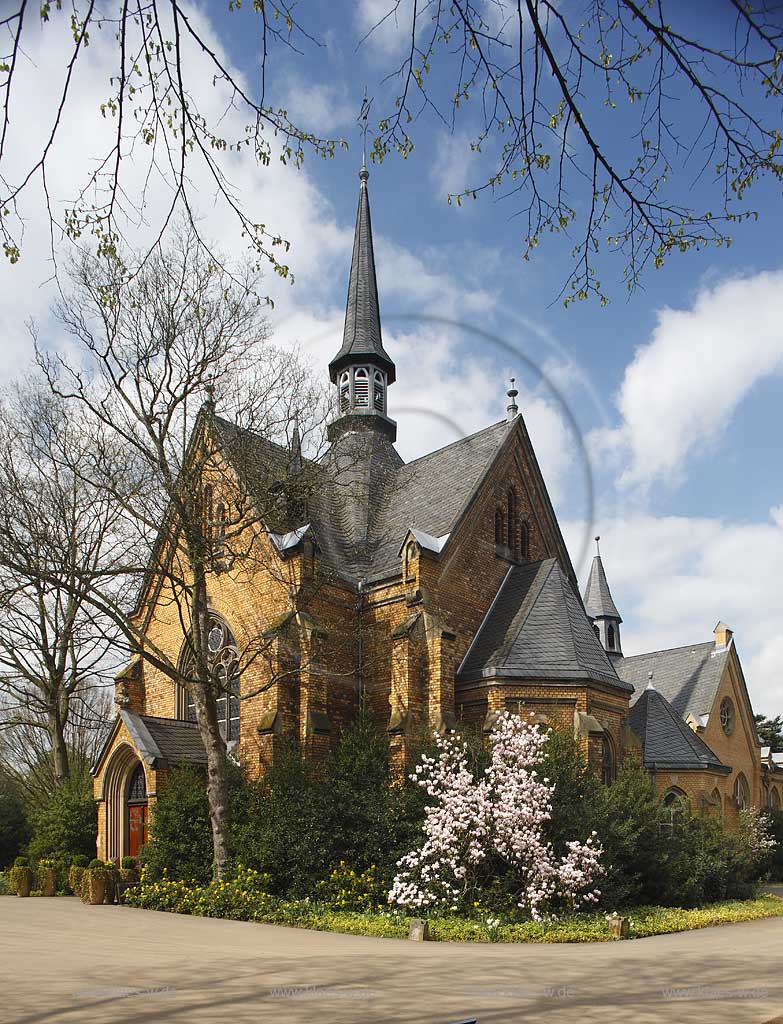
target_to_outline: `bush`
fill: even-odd
[[[121,860],[121,868],[131,870],[137,868],[137,859],[133,857],[129,856],[123,856]]]
[[[82,897],[82,888],[87,868],[86,865],[82,866],[73,864],[68,872],[68,885],[74,896]]]
[[[23,800],[15,786],[9,781],[0,776],[0,866],[6,866],[12,863],[15,857],[30,839],[30,826],[25,812]]]
[[[49,799],[33,816],[33,836],[29,845],[30,858],[37,860],[51,858],[71,863],[75,855],[90,855],[94,852],[97,827],[97,810],[89,777],[76,772]]]
[[[24,856],[17,856],[14,861],[14,867],[29,867],[29,859]]]
[[[94,858],[89,862],[88,867],[90,870],[101,869],[106,866],[104,861],[98,858]]]
[[[423,801],[411,785],[391,785],[388,740],[362,721],[343,735],[333,756],[320,770],[306,763],[295,749],[287,752],[261,781],[248,784],[238,794],[234,814],[233,847],[238,860],[272,876],[272,893],[297,898],[312,896],[341,860],[359,875],[371,868],[382,884],[391,882],[397,861],[416,841],[423,814]]]
[[[75,867],[82,868],[86,868],[91,860],[85,855],[81,854],[77,854],[71,858],[71,865]]]
[[[374,864],[358,874],[342,860],[339,865],[332,871],[327,879],[321,881],[316,887],[314,895],[315,899],[333,909],[362,912],[373,911],[387,906],[388,879],[381,879]]]
[[[143,851],[141,859],[147,866],[149,878],[162,878],[165,872],[171,878],[207,882],[213,875],[213,847],[205,775],[196,769],[183,767],[173,770],[151,811],[150,838]],[[232,794],[243,785],[241,771],[229,762],[229,783]]]
[[[776,844],[770,858],[769,867],[769,873],[772,879],[783,882],[783,811],[777,810],[769,812],[771,834]]]

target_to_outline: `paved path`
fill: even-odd
[[[475,1015],[480,1024],[518,1022],[592,1022],[761,1024],[783,1013],[783,918],[634,941],[586,945],[489,945],[410,942],[337,935],[247,923],[201,919],[119,907],[85,907],[75,898],[0,898],[0,1021],[17,1024],[48,1022],[236,1022],[375,1024],[447,1024]],[[690,990],[688,1000],[666,992],[674,988]]]

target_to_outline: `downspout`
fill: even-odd
[[[364,698],[365,694],[364,683],[363,660],[363,616],[365,596],[365,579],[361,578],[358,583],[357,620],[357,690],[358,704],[360,715],[364,712]]]

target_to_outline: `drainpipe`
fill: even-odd
[[[361,578],[358,583],[357,620],[357,690],[358,702],[360,713],[364,711],[364,695],[363,650],[363,614],[365,598],[365,579]]]

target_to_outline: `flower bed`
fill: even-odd
[[[210,917],[223,918],[378,937],[407,938],[410,917],[397,911],[350,911],[307,900],[288,900],[275,897],[265,891],[267,877],[251,869],[239,867],[233,879],[201,885],[168,879],[149,881],[142,875],[142,885],[127,894],[126,902],[130,905],[147,909]],[[471,918],[435,914],[429,918],[430,938],[435,941],[488,942],[548,942],[552,943],[609,941],[611,937],[605,914],[596,912],[567,915],[557,920],[512,922],[479,912]],[[636,938],[783,915],[783,898],[765,895],[753,900],[716,903],[697,909],[638,907],[628,912],[631,922],[631,937]]]

